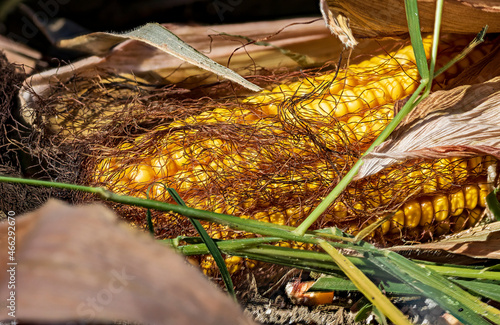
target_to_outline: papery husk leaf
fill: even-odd
[[[485,259],[500,259],[500,221],[483,226],[478,226],[464,231],[449,238],[441,240],[441,241],[408,246],[394,246],[389,249],[403,255],[424,260],[431,260],[435,262],[447,262],[452,261],[458,264],[468,264],[472,262],[471,258],[478,260]]]
[[[97,32],[77,37],[73,39],[65,40],[60,41],[60,46],[65,48],[87,52],[97,55],[104,55],[114,46],[126,40],[131,39],[140,41],[162,50],[171,55],[228,79],[238,83],[243,86],[253,91],[259,91],[261,88],[249,82],[233,71],[217,63],[184,42],[177,36],[161,25],[156,23],[149,23],[145,25],[126,33],[113,33]]]
[[[500,158],[500,77],[496,77],[480,84],[462,86],[446,91],[438,91],[432,94],[420,103],[402,122],[385,142],[378,146],[370,153],[363,157],[364,163],[355,178],[359,179],[376,173],[387,167],[411,158],[421,158],[436,159],[450,157],[468,157],[480,154],[490,155]]]
[[[345,35],[353,35],[353,39],[347,39],[352,43],[357,38],[376,38],[402,35],[408,33],[408,27],[405,12],[404,0],[378,0],[374,1],[354,0],[326,0],[330,12],[327,16],[336,17],[337,27],[331,31],[343,41],[346,39]],[[474,34],[480,31],[485,25],[489,26],[489,33],[500,33],[500,6],[496,0],[449,0],[444,3],[441,26],[441,33],[449,33]],[[418,7],[422,32],[433,32],[435,9],[435,0],[418,0]]]
[[[16,219],[16,318],[25,322],[54,323],[71,321],[107,323],[119,320],[142,324],[255,324],[244,316],[238,305],[216,288],[198,271],[184,261],[178,254],[156,242],[152,237],[133,229],[128,225],[118,221],[116,216],[110,209],[98,204],[74,207],[52,199],[38,210]],[[0,296],[5,300],[9,295],[8,285],[9,274],[4,271],[0,278]],[[0,226],[2,233],[7,234],[8,222],[4,221]],[[7,248],[7,236],[1,236],[0,241],[3,247]],[[1,319],[8,319],[7,308],[2,308]],[[6,266],[8,254],[3,254],[0,260]]]

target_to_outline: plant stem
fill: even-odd
[[[238,217],[206,211],[168,203],[140,198],[115,194],[103,188],[82,186],[64,183],[4,176],[0,176],[0,182],[6,182],[30,185],[51,187],[81,191],[98,195],[102,199],[114,202],[158,210],[162,211],[178,213],[184,216],[201,220],[217,223],[228,226],[233,229],[245,231],[268,236],[275,236],[283,239],[311,243],[317,243],[315,236],[310,234],[298,235],[293,233],[294,227],[283,226],[251,219],[243,219]]]

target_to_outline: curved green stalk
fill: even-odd
[[[104,200],[146,208],[153,209],[161,211],[178,213],[186,217],[217,223],[228,226],[233,229],[245,231],[268,236],[275,236],[287,240],[291,240],[310,243],[317,243],[315,237],[319,235],[313,235],[310,233],[303,235],[298,235],[291,232],[296,228],[249,219],[244,219],[229,215],[216,213],[158,201],[134,197],[115,194],[103,188],[97,187],[91,187],[64,183],[5,176],[0,176],[0,182],[7,182],[38,186],[52,187],[80,191],[95,194]]]

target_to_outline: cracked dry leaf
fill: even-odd
[[[408,246],[409,245],[395,246],[389,249],[408,257],[445,263],[450,261],[450,255],[453,255],[453,261],[458,264],[463,261],[464,264],[471,263],[474,259],[478,260],[483,259],[500,259],[500,221],[483,226],[478,226],[474,228],[466,230],[452,237],[440,241]]]

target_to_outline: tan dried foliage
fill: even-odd
[[[329,13],[324,11],[324,17],[333,34],[337,35],[347,46],[355,46],[356,38],[378,38],[402,35],[408,33],[408,24],[406,18],[405,5],[403,0],[376,0],[372,1],[358,0],[322,0],[322,6],[329,7]],[[441,27],[441,33],[457,33],[464,34],[477,33],[486,25],[490,26],[488,31],[494,33],[500,32],[500,6],[497,0],[446,0],[444,4]],[[433,32],[436,0],[418,0],[418,7],[422,32]],[[347,37],[347,43],[345,35],[353,35],[352,39]]]
[[[401,254],[410,256],[421,259],[429,259],[424,256],[428,255],[432,256],[434,260],[440,260],[442,262],[450,262],[450,255],[453,256],[453,261],[457,263],[460,258],[467,262],[471,263],[471,259],[464,259],[464,257],[469,257],[477,260],[484,259],[500,259],[500,221],[483,226],[479,226],[465,231],[450,238],[441,240],[437,242],[426,243],[409,246],[395,246],[390,249]]]

